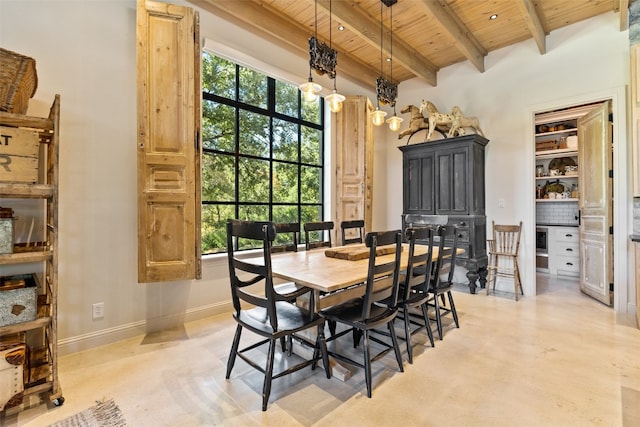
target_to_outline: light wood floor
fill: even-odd
[[[363,371],[353,367],[353,377],[345,382],[335,379],[326,379],[321,370],[304,370],[274,382],[267,412],[261,412],[261,375],[238,359],[230,380],[225,380],[225,366],[235,326],[230,314],[185,324],[183,329],[153,334],[62,357],[60,361],[60,379],[66,401],[63,406],[49,409],[46,405],[39,405],[4,420],[6,426],[44,426],[87,408],[99,400],[113,398],[131,426],[355,426],[640,426],[640,330],[616,324],[613,310],[581,294],[574,281],[550,280],[538,276],[539,295],[515,302],[509,294],[490,295],[455,292],[455,299],[460,316],[460,330],[449,324],[443,341],[436,341],[435,348],[425,346],[426,335],[420,334],[415,347],[413,365],[404,364],[405,372],[399,373],[392,353],[373,364],[373,398],[367,399]],[[344,348],[350,347],[347,336]]]

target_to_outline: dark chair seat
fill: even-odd
[[[234,318],[245,327],[253,332],[261,334],[271,334],[276,338],[284,337],[308,328],[310,323],[321,321],[319,314],[314,314],[310,320],[308,311],[287,302],[279,301],[275,303],[278,331],[273,331],[267,309],[263,307],[258,307],[248,310],[241,311],[239,315],[234,312]]]

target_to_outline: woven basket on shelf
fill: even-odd
[[[37,79],[36,64],[34,59],[0,47],[0,111],[21,114],[26,114],[29,100],[35,94],[37,87]]]

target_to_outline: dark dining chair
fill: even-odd
[[[297,252],[298,248],[300,229],[300,223],[293,222],[291,223],[275,223],[276,231],[276,238],[271,248],[271,253],[292,252]]]
[[[305,244],[306,250],[308,250],[325,247],[331,247],[332,245],[331,233],[334,228],[334,221],[321,221],[319,222],[309,222],[304,224],[305,240]]]
[[[434,347],[434,339],[431,324],[427,314],[427,302],[430,296],[429,291],[431,274],[433,263],[434,227],[412,227],[405,230],[405,239],[409,244],[407,269],[401,277],[398,305],[399,311],[398,318],[403,320],[405,332],[405,337],[409,364],[413,362],[413,352],[411,342],[411,336],[425,329],[432,347]],[[427,246],[428,250],[423,254],[417,255],[415,249],[417,243]],[[419,309],[420,315],[413,314],[412,310]]]
[[[346,326],[347,328],[329,337],[326,342],[333,341],[349,333],[354,333],[354,347],[358,341],[356,337],[362,335],[364,339],[363,347],[364,357],[363,363],[357,361],[346,355],[333,350],[329,353],[337,359],[364,369],[367,389],[367,396],[371,398],[372,381],[371,363],[379,359],[393,349],[400,371],[403,372],[402,358],[393,324],[397,313],[397,303],[402,236],[400,230],[393,231],[367,233],[364,241],[369,250],[368,272],[364,296],[335,305],[321,311],[321,315],[328,320]],[[380,261],[376,251],[379,246],[395,245],[395,253],[391,260]],[[370,352],[370,340],[379,344],[385,348],[377,354],[372,356]],[[383,334],[376,334],[375,330],[386,326],[392,343],[382,339]]]
[[[239,357],[252,367],[264,374],[264,380],[262,394],[262,411],[266,410],[273,380],[297,371],[307,366],[315,369],[318,360],[322,359],[327,378],[331,378],[324,332],[324,318],[315,312],[313,291],[311,292],[309,309],[298,307],[274,291],[271,262],[271,247],[276,235],[276,228],[273,222],[264,222],[227,220],[227,240],[229,273],[234,311],[233,316],[237,324],[232,346],[227,364],[226,379],[229,379],[237,357]],[[278,340],[311,328],[318,329],[315,341],[306,338],[304,334],[295,335],[301,344],[313,349],[312,357],[295,364],[292,358],[286,358],[289,362],[288,367],[274,374],[274,358]],[[258,264],[249,263],[237,257],[234,249],[237,239],[258,243],[262,249],[262,263]],[[240,349],[240,341],[243,328],[263,338]],[[268,343],[268,348],[265,365],[259,364],[259,360],[264,360],[264,355],[258,348]]]
[[[438,254],[434,265],[429,288],[430,298],[428,302],[429,306],[434,308],[436,318],[437,330],[441,341],[443,338],[443,331],[442,316],[451,314],[454,320],[456,327],[459,328],[459,321],[452,293],[455,266],[457,249],[457,228],[454,224],[445,226],[439,226],[437,230],[437,242],[434,246],[438,248]],[[446,306],[445,299],[445,294],[449,302],[449,307]]]
[[[350,220],[346,221],[342,221],[340,225],[342,242],[341,243],[343,246],[348,244],[363,243],[364,239],[364,220]]]

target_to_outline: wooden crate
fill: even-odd
[[[39,132],[27,129],[0,126],[0,182],[9,182],[36,183],[38,180],[39,148],[40,150]]]
[[[36,64],[34,59],[6,49],[0,48],[0,111],[4,111],[17,114],[26,114],[29,100],[34,96],[37,88],[37,79]]]

